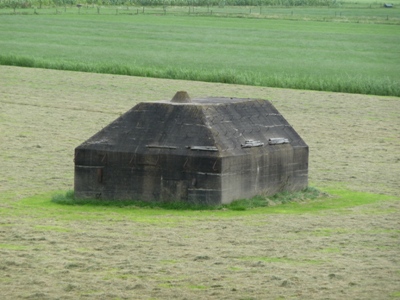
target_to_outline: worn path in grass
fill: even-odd
[[[0,67],[0,286],[3,299],[317,299],[395,299],[400,297],[399,224],[400,211],[399,190],[399,98],[341,94],[204,83],[8,67]],[[270,99],[310,146],[310,178],[312,185],[324,189],[341,188],[374,193],[382,193],[393,196],[370,196],[366,194],[331,192],[348,201],[365,205],[345,207],[333,197],[315,207],[305,203],[295,209],[283,205],[281,209],[238,212],[183,212],[123,208],[61,206],[49,202],[52,191],[71,189],[73,180],[73,149],[78,145],[138,102],[171,98],[177,90],[186,90],[193,96],[231,96]],[[25,199],[41,192],[47,195]],[[336,209],[320,209],[326,204]]]

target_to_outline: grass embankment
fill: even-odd
[[[0,46],[2,50],[0,64],[66,70],[200,81],[314,90],[368,94],[400,96],[400,76],[398,71],[400,46],[400,36],[397,26],[387,25],[277,20],[256,19],[141,15],[129,16],[64,14],[60,15],[32,16],[9,15],[1,18]]]

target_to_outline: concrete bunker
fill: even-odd
[[[141,102],[83,143],[75,149],[75,177],[74,181],[75,197],[124,200],[161,201],[183,201],[195,204],[218,204],[229,203],[233,200],[252,197],[258,194],[273,194],[280,191],[296,191],[306,188],[308,184],[308,146],[272,104],[268,100],[215,97],[191,99],[186,92],[182,91],[177,93],[171,101]]]

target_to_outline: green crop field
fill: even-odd
[[[98,13],[95,6],[59,8],[35,9],[37,15],[30,9],[26,9],[27,14],[13,13],[8,7],[0,11],[10,13],[0,16],[0,64],[140,76],[277,87],[400,96],[400,44],[399,15],[397,9],[385,9],[377,5],[373,8],[345,8],[303,7],[268,7],[261,15],[259,10],[256,15],[248,14],[243,17],[217,17],[216,10],[229,10],[213,6],[214,15],[187,13],[155,14],[139,12],[139,8],[122,9],[105,6]],[[163,8],[145,6],[146,10]],[[250,8],[231,7],[243,11]]]

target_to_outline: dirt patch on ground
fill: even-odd
[[[26,207],[19,201],[24,197],[47,191],[72,189],[73,179],[73,149],[78,145],[138,102],[171,98],[179,90],[187,90],[191,96],[228,96],[270,99],[310,146],[310,185],[320,188],[340,187],[361,191],[399,196],[400,152],[399,120],[400,98],[266,88],[45,70],[0,66],[0,197],[1,201],[0,242],[0,287],[3,299],[289,299],[391,299],[400,297],[399,226],[399,201],[384,201],[345,210],[324,211],[319,214],[261,214],[228,218],[198,213],[194,217],[154,214],[143,220],[125,213],[110,213],[105,209],[68,219],[69,212],[66,208]]]

